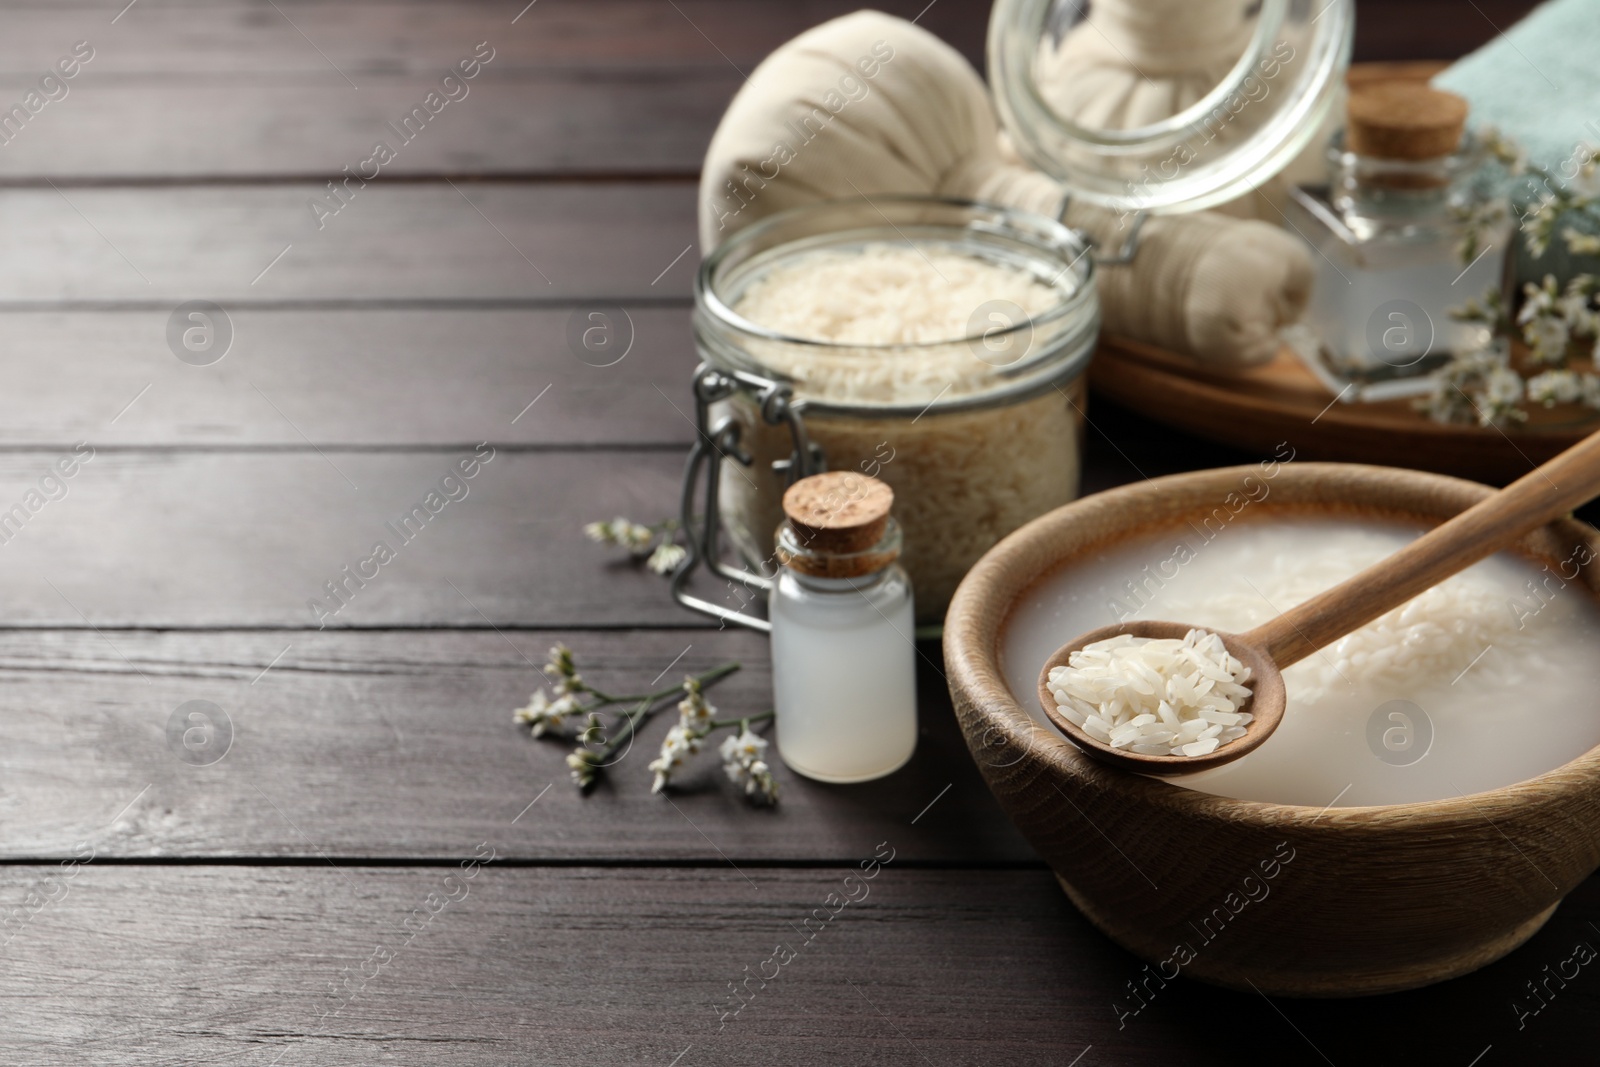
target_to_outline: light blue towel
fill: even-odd
[[[1600,146],[1600,17],[1600,0],[1549,0],[1512,27],[1501,26],[1502,33],[1437,76],[1432,84],[1466,97],[1472,109],[1471,125],[1491,124],[1523,146],[1534,162],[1553,169],[1572,156],[1579,142]],[[1483,18],[1482,14],[1464,5],[1461,18]]]

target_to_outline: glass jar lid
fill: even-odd
[[[1319,130],[1339,96],[1350,53],[1354,21],[1354,0],[995,0],[987,43],[989,76],[999,116],[1020,154],[1081,199],[1124,212],[1168,213],[1197,210],[1238,197],[1281,171]]]

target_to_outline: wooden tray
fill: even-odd
[[[1232,376],[1211,372],[1187,358],[1124,339],[1103,337],[1090,369],[1090,384],[1101,396],[1161,422],[1205,438],[1263,454],[1270,454],[1283,441],[1301,458],[1381,464],[1439,472],[1500,485],[1515,479],[1600,427],[1600,414],[1571,404],[1548,409],[1529,405],[1529,423],[1509,430],[1433,422],[1404,399],[1377,403],[1339,403],[1287,349],[1274,361]]]

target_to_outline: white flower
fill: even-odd
[[[683,547],[664,540],[654,551],[646,562],[647,567],[654,572],[664,576],[671,575],[688,555],[687,550]]]
[[[531,694],[528,706],[514,710],[514,722],[531,726],[532,737],[540,737],[550,729],[558,729],[563,725],[565,718],[579,710],[576,698],[570,694],[564,694],[552,702],[544,690]]]
[[[581,745],[606,745],[605,726],[599,715],[591,710],[586,721],[584,729],[577,738]]]
[[[1517,317],[1525,341],[1530,347],[1534,360],[1557,365],[1564,362],[1574,323],[1573,318],[1579,319],[1577,325],[1585,325],[1587,298],[1579,292],[1564,298],[1558,294],[1554,277],[1547,275],[1542,285],[1527,284],[1524,288],[1526,299]]]
[[[714,720],[716,708],[708,703],[704,697],[698,682],[692,677],[685,680],[684,687],[687,696],[678,704],[681,724],[702,732]]]
[[[1579,399],[1583,394],[1583,384],[1577,374],[1569,370],[1549,370],[1527,380],[1527,399],[1550,407],[1557,403],[1570,403]]]
[[[647,768],[656,774],[651,788],[653,793],[660,793],[669,782],[671,775],[683,766],[688,757],[699,752],[703,744],[704,735],[681,721],[669,730],[663,742],[658,758],[650,763]]]
[[[1460,352],[1432,375],[1433,393],[1413,404],[1416,409],[1426,412],[1432,420],[1443,423],[1466,423],[1481,422],[1488,426],[1492,421],[1518,417],[1514,413],[1490,411],[1485,413],[1481,404],[1485,381],[1498,373],[1507,372],[1507,355],[1503,346],[1497,342],[1488,347]],[[1520,387],[1520,378],[1510,384]],[[1504,390],[1507,384],[1501,383],[1499,388]]]
[[[747,796],[758,802],[771,803],[776,801],[777,787],[768,765],[763,758],[768,745],[766,740],[751,732],[747,726],[737,735],[731,735],[724,740],[719,750],[725,772],[731,781],[743,787]]]
[[[1484,398],[1490,404],[1497,407],[1516,403],[1522,399],[1524,390],[1522,378],[1507,367],[1497,367],[1486,376],[1484,384]]]
[[[1592,375],[1582,375],[1581,382],[1582,403],[1592,408],[1600,408],[1600,378]]]
[[[660,793],[669,782],[671,775],[683,765],[687,758],[699,752],[706,734],[710,731],[716,709],[705,701],[699,682],[690,676],[684,683],[685,698],[677,704],[681,720],[668,731],[658,757],[646,768],[656,773],[651,792]]]
[[[639,553],[649,547],[656,533],[648,526],[634,522],[626,517],[619,516],[609,521],[592,522],[585,525],[582,530],[588,538],[598,543],[616,545]]]
[[[1576,255],[1589,255],[1600,254],[1600,234],[1588,234],[1571,227],[1564,229],[1563,234],[1569,253]]]
[[[573,655],[570,649],[563,643],[557,643],[548,650],[545,672],[564,677],[574,674],[576,669]]]
[[[1528,414],[1517,406],[1524,395],[1524,384],[1522,379],[1515,371],[1503,366],[1492,370],[1483,380],[1483,389],[1477,407],[1478,424],[1486,427],[1525,421]]]
[[[1561,212],[1554,195],[1542,197],[1539,204],[1525,215],[1521,227],[1524,237],[1524,244],[1534,259],[1542,258],[1547,250]]]
[[[586,788],[594,783],[600,764],[600,755],[580,747],[566,757],[566,763],[571,769],[572,777],[580,789]]]
[[[731,778],[736,781],[742,781],[742,775],[746,772],[748,764],[764,756],[768,743],[765,739],[751,732],[747,728],[738,735],[731,735],[724,739],[719,749],[719,754]]]
[[[514,710],[514,722],[518,724],[532,724],[543,721],[550,704],[548,696],[544,690],[539,690],[531,695],[528,705]]]
[[[758,803],[775,804],[778,798],[778,786],[765,761],[758,760],[751,763],[749,769],[750,777],[745,786],[746,795]]]
[[[1574,335],[1589,335],[1594,332],[1595,316],[1587,294],[1581,288],[1570,288],[1557,302],[1558,312]]]
[[[1512,139],[1503,135],[1499,130],[1492,126],[1484,126],[1480,132],[1480,137],[1487,151],[1499,162],[1504,165],[1515,174],[1520,174],[1527,168],[1527,155],[1524,149]]]
[[[582,680],[576,669],[574,658],[570,649],[562,643],[558,643],[549,650],[548,659],[543,671],[547,678],[554,676],[557,680],[555,684],[558,692],[564,694],[573,694],[580,693],[585,689]]]
[[[655,536],[654,532],[648,526],[618,519],[617,524],[617,543],[635,552],[640,552],[649,547]]]
[[[1524,327],[1524,337],[1531,349],[1531,354],[1535,360],[1556,365],[1564,362],[1571,337],[1569,325],[1565,320],[1555,315],[1540,316]]]
[[[1554,310],[1556,297],[1555,280],[1553,275],[1546,275],[1542,286],[1531,282],[1524,284],[1525,301],[1517,317],[1517,322],[1525,324]]]

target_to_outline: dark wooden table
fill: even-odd
[[[874,785],[831,789],[780,772],[779,809],[747,810],[710,758],[670,800],[650,794],[643,765],[665,722],[587,799],[568,783],[561,747],[528,741],[510,723],[553,640],[569,641],[596,682],[629,688],[736,657],[746,668],[714,693],[724,709],[758,711],[769,703],[766,645],[675,609],[661,581],[582,540],[587,519],[669,514],[690,429],[673,405],[686,403],[696,167],[718,115],[742,77],[771,47],[851,4],[684,0],[506,2],[66,0],[0,6],[2,98],[19,101],[81,40],[94,54],[0,149],[0,699],[0,1061],[9,1064],[915,1064],[1572,1063],[1592,1061],[1600,978],[1586,969],[1520,1023],[1514,1007],[1582,942],[1600,945],[1600,883],[1587,883],[1528,946],[1475,976],[1403,996],[1344,1002],[1269,1001],[1178,981],[1121,1029],[1113,1008],[1142,965],[1088,927],[988,796],[961,741],[928,645],[918,754],[909,767]],[[1525,4],[1437,1],[1363,6],[1362,57],[1452,56],[1488,38]],[[1089,459],[1088,487],[1241,458],[1099,406]],[[472,483],[320,628],[311,602],[481,442],[495,451]],[[338,201],[328,189],[482,41],[494,58],[371,182]],[[599,299],[626,305],[637,335],[627,359],[602,369],[574,357],[566,324]],[[895,854],[860,900],[808,939],[796,929],[881,842]],[[921,21],[976,57],[986,6],[942,0]],[[723,1018],[730,988],[797,939],[798,955],[733,1018]],[[188,362],[175,357],[190,301],[219,304]],[[213,732],[181,740],[194,701],[210,701]]]

